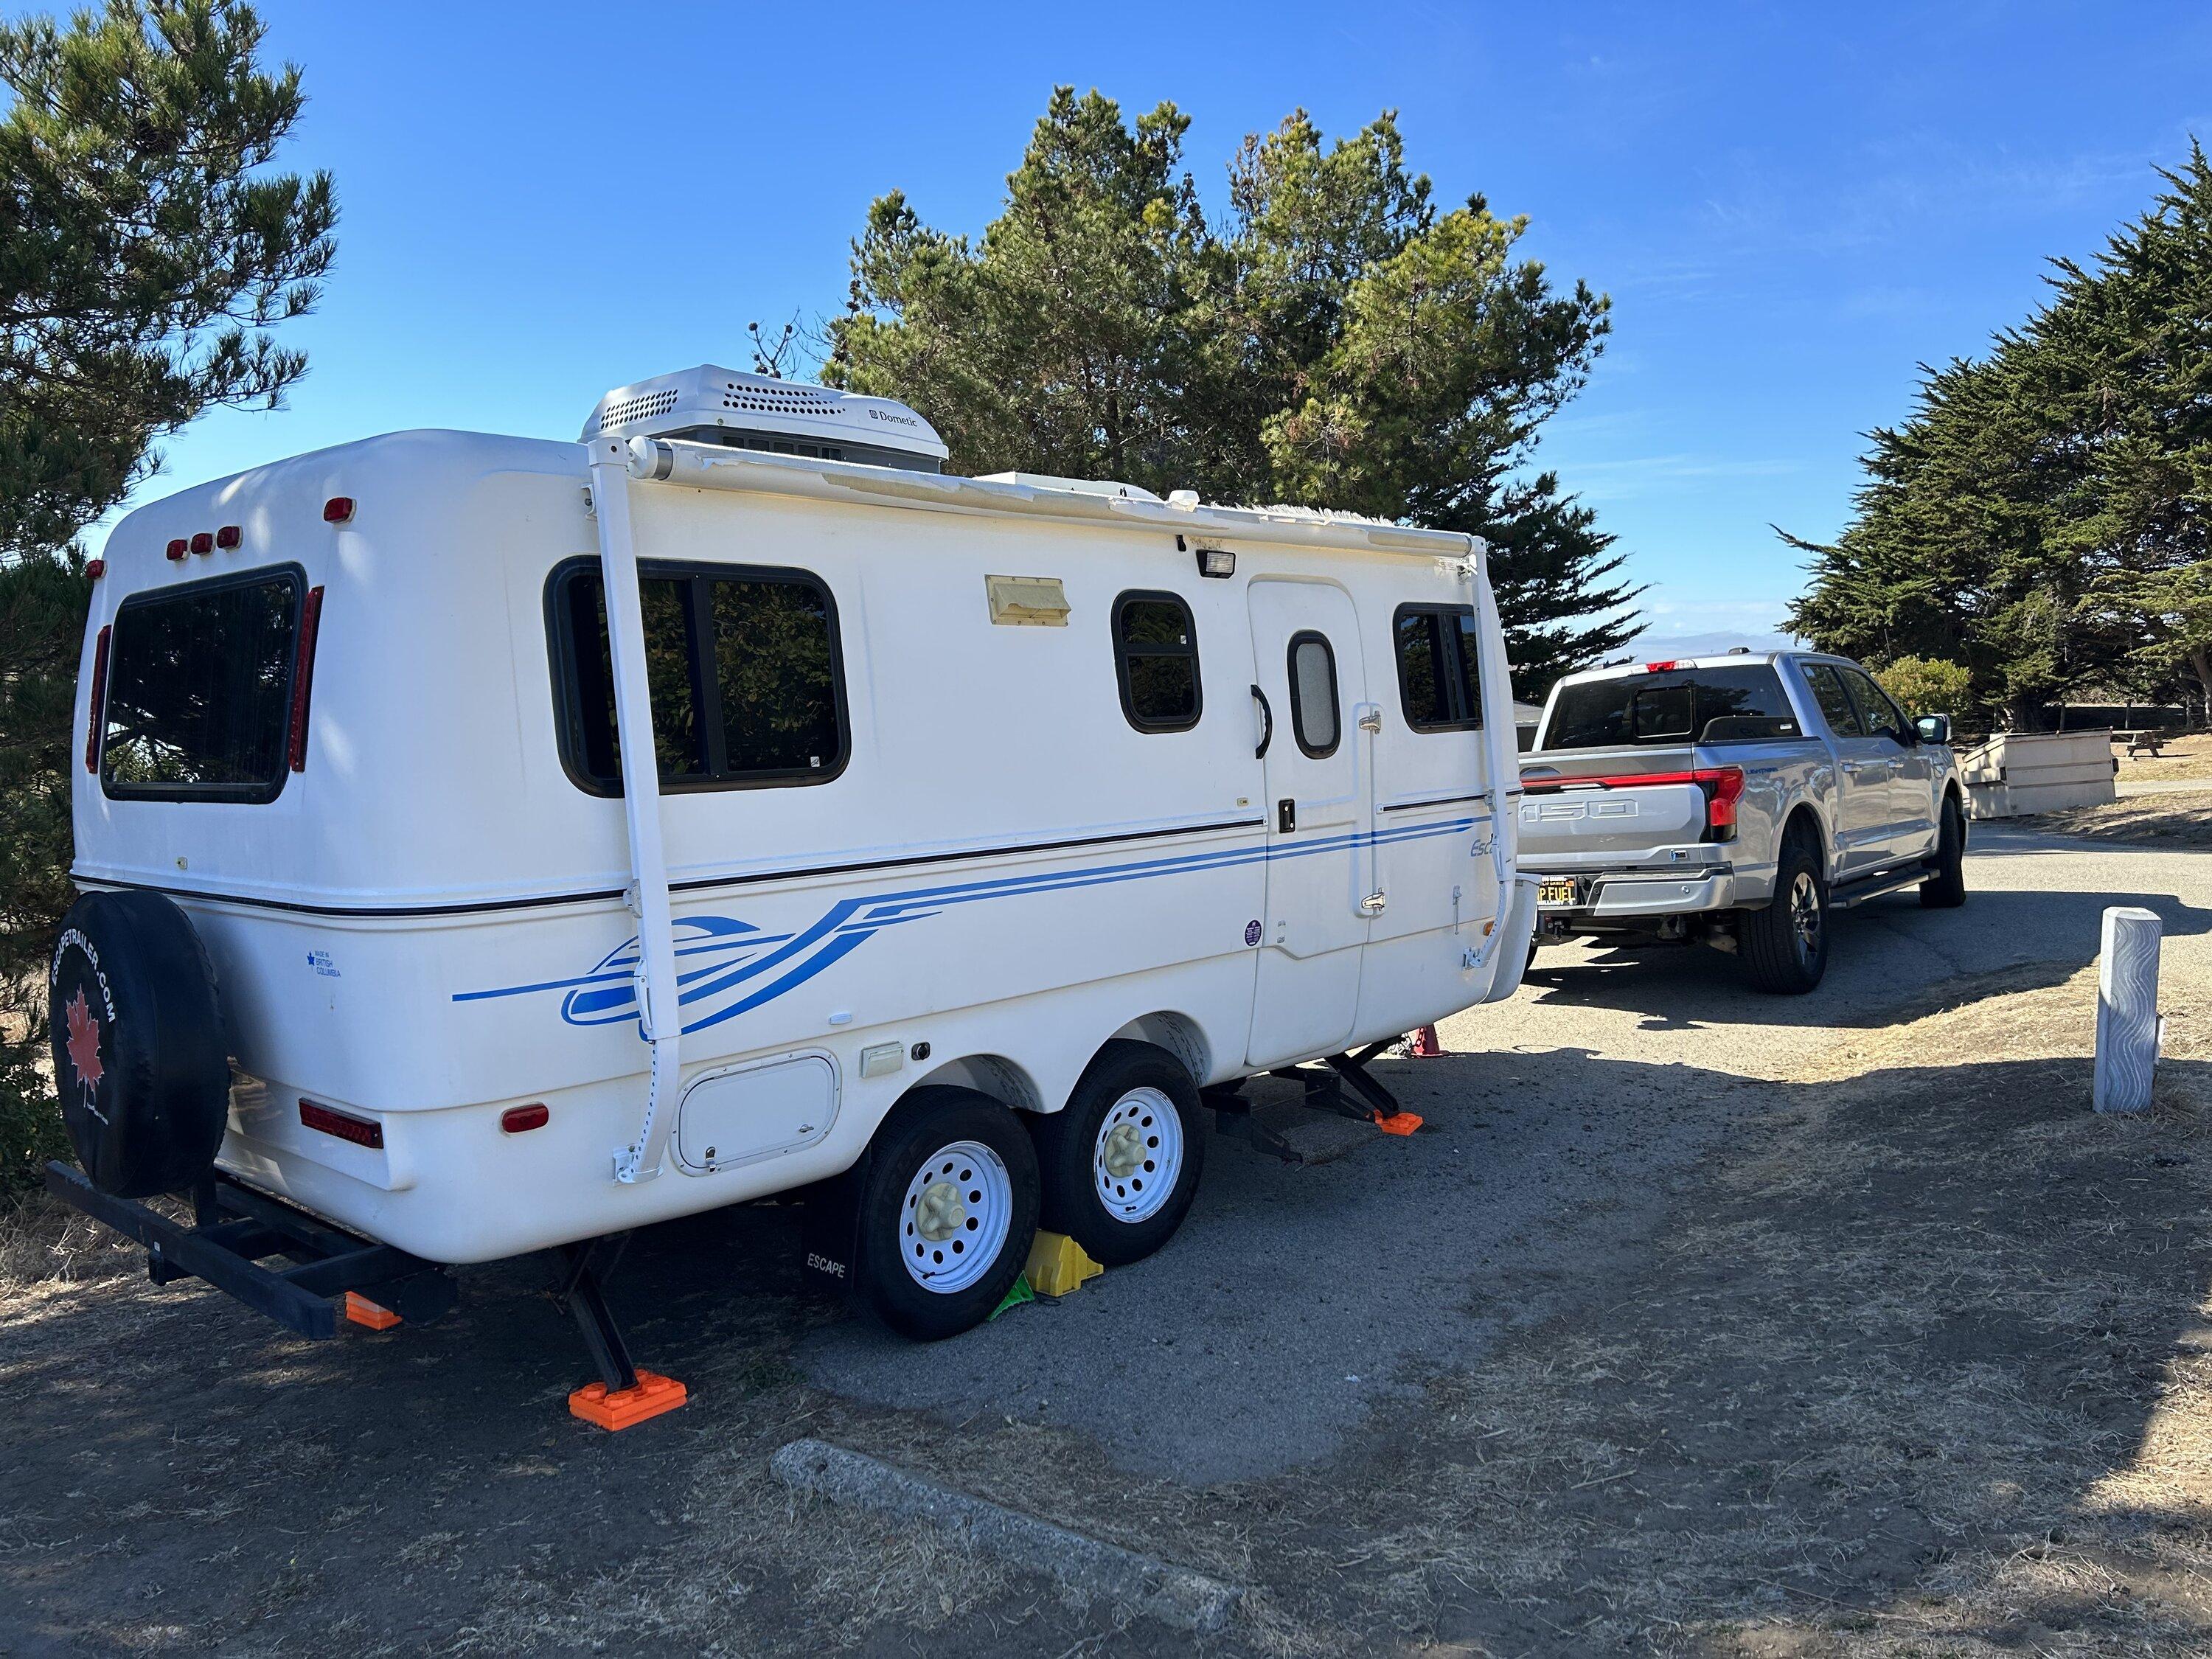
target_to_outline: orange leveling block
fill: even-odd
[[[1411,1136],[1423,1126],[1425,1120],[1420,1115],[1401,1110],[1388,1115],[1377,1110],[1371,1119],[1376,1127],[1385,1133],[1400,1136]]]
[[[684,1405],[689,1395],[685,1383],[646,1370],[639,1370],[634,1386],[610,1392],[605,1382],[593,1382],[573,1391],[568,1398],[571,1414],[606,1431],[620,1431]]]
[[[398,1314],[351,1291],[347,1291],[344,1297],[344,1316],[350,1322],[375,1331],[385,1331],[398,1326],[403,1322]]]

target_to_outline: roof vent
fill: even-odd
[[[894,401],[706,365],[616,389],[603,397],[580,435],[584,441],[604,434],[689,440],[772,453],[939,472],[948,448],[927,422],[906,405]]]

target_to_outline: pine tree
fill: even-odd
[[[999,215],[976,243],[929,228],[897,191],[876,201],[855,248],[850,302],[832,325],[828,380],[912,403],[945,434],[955,468],[1112,477],[1161,492],[1189,487],[1214,500],[1333,507],[1488,538],[1517,690],[1532,693],[1631,638],[1634,595],[1592,512],[1531,468],[1540,422],[1583,386],[1607,329],[1607,302],[1582,285],[1558,293],[1540,264],[1514,253],[1527,221],[1497,219],[1480,198],[1439,211],[1426,179],[1407,172],[1394,114],[1330,147],[1303,111],[1244,144],[1230,169],[1230,217],[1219,232],[1208,226],[1181,153],[1188,118],[1167,103],[1127,124],[1112,100],[1059,88],[1036,127]]]
[[[306,366],[270,330],[311,308],[332,256],[336,209],[329,179],[265,170],[302,106],[297,70],[259,67],[262,25],[248,6],[221,0],[112,0],[64,25],[37,16],[0,26],[0,75],[15,98],[0,125],[0,1194],[31,1183],[58,1124],[34,1061],[43,1042],[43,962],[70,892],[70,717],[88,595],[76,538],[157,465],[158,440],[215,405],[274,407]]]

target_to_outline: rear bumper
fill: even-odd
[[[1562,882],[1572,883],[1573,898],[1540,901],[1539,922],[1553,931],[1584,923],[1601,925],[1707,913],[1765,903],[1771,897],[1771,877],[1724,868],[1707,873],[1640,872],[1550,873],[1538,877],[1546,886]]]

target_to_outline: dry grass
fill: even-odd
[[[2203,778],[2212,782],[2212,734],[2199,733],[2171,739],[2157,757],[2129,757],[2123,745],[2114,744],[2114,754],[2119,763],[2118,777],[2121,781],[2179,781]]]
[[[2212,845],[2212,777],[2208,777],[2206,793],[2175,793],[2128,797],[2113,802],[2021,817],[2013,822],[2055,833],[2092,839],[2135,842],[2156,842],[2177,846],[2198,847]]]

